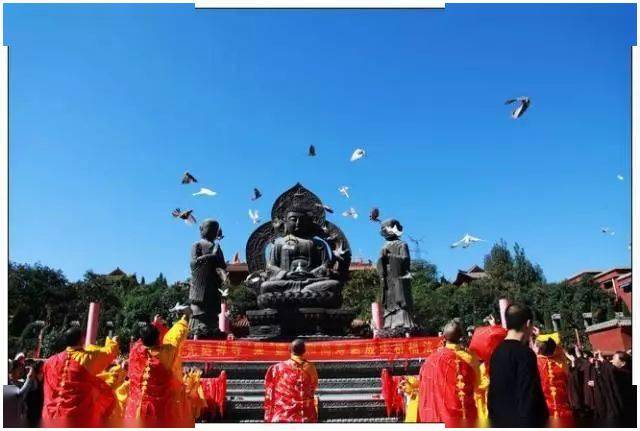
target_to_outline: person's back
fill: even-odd
[[[125,409],[125,415],[128,425],[156,426],[166,426],[189,425],[181,422],[187,419],[183,417],[180,406],[177,405],[182,387],[182,371],[174,369],[180,344],[186,339],[188,332],[188,321],[183,317],[164,335],[163,340],[159,340],[159,331],[154,326],[150,325],[144,328],[142,339],[133,344],[129,357],[129,393]]]
[[[489,418],[493,427],[537,427],[544,426],[548,417],[548,412],[541,386],[535,353],[525,344],[529,339],[531,324],[531,312],[526,308],[515,305],[511,305],[507,310],[506,317],[508,333],[505,339],[494,352],[490,361],[490,373],[488,397]]]
[[[538,370],[541,382],[543,392],[549,412],[554,424],[569,426],[573,425],[572,419],[573,415],[570,405],[568,395],[568,374],[565,365],[555,357],[557,345],[553,339],[550,338],[544,341],[537,341],[534,347],[536,348]]]
[[[317,388],[318,380],[317,372],[314,365],[304,359],[305,345],[301,340],[295,340],[291,346],[291,359],[272,365],[267,371],[265,378],[265,400],[264,404],[265,414],[265,422],[297,423],[304,422],[317,422],[318,418],[315,402],[315,392]]]
[[[92,426],[103,425],[103,421],[113,407],[115,400],[108,386],[96,376],[115,358],[119,351],[116,339],[107,338],[104,347],[90,346],[86,348],[81,348],[81,334],[78,328],[73,328],[67,332],[66,337],[74,340],[66,343],[68,347],[63,351],[47,359],[43,367],[44,381],[44,403],[42,416],[45,426]]]
[[[446,342],[445,346],[438,349],[426,359],[420,370],[419,401],[419,422],[444,423],[446,427],[454,427],[475,426],[477,417],[477,410],[474,393],[480,382],[480,376],[479,365],[476,357],[461,347],[460,343],[463,333],[460,324],[455,320],[446,325],[443,332]]]

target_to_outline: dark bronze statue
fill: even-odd
[[[343,284],[335,278],[335,274],[331,269],[334,263],[332,252],[326,242],[316,237],[319,228],[313,221],[311,211],[301,206],[297,206],[290,209],[286,214],[286,218],[282,224],[284,229],[284,236],[277,237],[271,247],[267,260],[266,270],[268,279],[261,284],[260,289],[261,294],[276,292],[313,292],[338,291]]]
[[[386,241],[381,250],[380,257],[377,263],[377,269],[380,277],[382,289],[382,297],[384,309],[384,329],[393,329],[400,328],[411,329],[416,327],[411,315],[413,308],[413,300],[411,290],[410,255],[407,243],[401,240],[402,226],[398,220],[390,219],[381,223],[381,234]]]
[[[200,338],[207,338],[218,332],[217,316],[220,312],[221,295],[218,289],[222,288],[227,279],[226,264],[221,247],[218,241],[223,237],[219,222],[207,218],[200,226],[201,239],[193,244],[191,252],[191,268],[192,276],[189,294],[192,313],[190,324],[191,334]]]

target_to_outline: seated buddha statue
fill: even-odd
[[[298,292],[337,292],[343,284],[332,269],[334,262],[332,252],[326,242],[314,235],[321,229],[313,220],[311,211],[303,207],[293,206],[286,214],[285,220],[282,221],[282,236],[277,237],[273,242],[267,258],[266,267],[266,273],[267,279],[260,284],[260,294],[271,293]]]

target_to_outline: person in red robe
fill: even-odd
[[[133,343],[129,357],[129,393],[126,403],[124,416],[126,425],[133,426],[156,427],[179,427],[194,426],[194,420],[188,412],[191,407],[184,405],[185,401],[182,369],[178,354],[181,343],[188,337],[188,320],[186,314],[171,327],[161,340],[159,327],[162,323],[156,318],[153,323],[142,328],[140,339]]]
[[[475,425],[478,414],[474,394],[480,382],[479,363],[475,355],[465,350],[460,344],[463,334],[463,330],[458,320],[453,320],[446,325],[443,332],[445,340],[445,346],[438,349],[427,358],[421,367],[419,375],[419,409],[418,414],[419,422],[438,423],[444,423],[446,427],[467,427]]]
[[[557,347],[556,343],[551,337],[544,341],[536,341],[534,348],[537,358],[537,364],[543,392],[547,405],[552,425],[556,423],[565,427],[572,426],[573,413],[569,402],[568,391],[568,381],[569,377],[566,365],[554,357]]]
[[[47,359],[43,367],[44,381],[44,402],[42,416],[44,427],[95,427],[106,426],[107,419],[115,406],[115,398],[109,386],[97,376],[114,360],[119,352],[117,338],[111,339],[107,337],[104,347],[92,346],[82,347],[82,333],[80,328],[74,327],[65,332],[64,339],[67,349]]]
[[[265,381],[265,396],[264,405],[265,413],[264,418],[265,422],[288,423],[317,422],[318,418],[315,397],[318,381],[318,376],[315,366],[304,359],[305,349],[305,343],[301,340],[294,340],[290,347],[291,359],[273,365],[267,370]]]

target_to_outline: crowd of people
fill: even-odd
[[[488,326],[476,328],[467,344],[461,324],[455,318],[443,328],[443,345],[424,360],[418,376],[406,376],[397,389],[407,394],[406,421],[443,423],[448,427],[636,426],[636,388],[632,385],[630,352],[617,352],[607,361],[600,352],[592,353],[577,346],[560,347],[557,335],[542,335],[533,327],[531,310],[524,306],[510,305],[504,315],[506,329],[492,321]],[[9,383],[4,390],[4,426],[87,427],[110,426],[193,426],[206,403],[199,388],[199,371],[184,372],[178,352],[189,331],[187,313],[168,329],[159,315],[141,329],[139,338],[131,343],[128,359],[120,356],[117,338],[107,338],[103,346],[83,345],[83,335],[79,327],[70,328],[64,335],[65,350],[45,360],[28,360],[22,353],[9,363]],[[317,386],[318,376],[315,366],[305,358],[305,342],[296,339],[290,346],[291,358],[269,367],[265,377],[264,422],[318,422]]]

